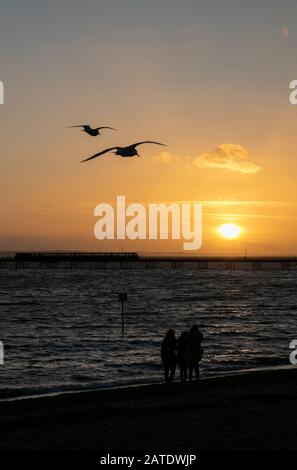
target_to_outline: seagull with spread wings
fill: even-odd
[[[113,128],[108,126],[103,126],[95,128],[93,128],[89,125],[87,124],[83,124],[85,125],[81,125],[69,126],[69,128],[73,128],[82,127],[82,131],[85,132],[91,136],[95,137],[101,134],[100,132],[102,129],[106,129],[117,130]]]
[[[82,161],[81,163],[84,162],[91,160],[100,156],[108,152],[115,150],[114,154],[123,157],[132,157],[136,156],[140,157],[140,156],[137,151],[137,146],[144,144],[155,144],[163,146],[165,146],[165,144],[153,141],[141,141],[143,142],[138,142],[134,144],[130,145],[126,147],[114,147],[108,148]]]

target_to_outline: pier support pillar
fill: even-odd
[[[202,270],[207,270],[208,268],[208,261],[198,261],[197,265],[197,269]]]
[[[130,269],[131,267],[131,262],[129,261],[121,261],[120,264],[120,269]]]
[[[95,262],[95,268],[98,269],[106,269],[107,267],[107,263],[104,261],[99,261]]]
[[[71,261],[70,265],[70,269],[82,269],[83,265],[82,266],[82,262],[78,261]]]
[[[21,261],[16,261],[15,266],[16,270],[20,269],[24,269],[25,267],[25,262]]]
[[[235,262],[231,260],[227,260],[226,262],[225,260],[225,269],[228,270],[234,270],[235,268]]]
[[[252,270],[262,270],[263,268],[262,262],[260,261],[253,261],[252,264]]]
[[[146,269],[154,269],[158,266],[157,265],[156,261],[146,261],[145,266]]]
[[[281,264],[281,270],[282,270],[286,271],[290,269],[290,262],[288,261],[282,261]]]
[[[180,261],[172,261],[171,264],[171,268],[173,269],[177,269],[182,268],[182,262]]]

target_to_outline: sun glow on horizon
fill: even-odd
[[[218,230],[221,236],[227,239],[233,239],[238,238],[242,231],[241,228],[237,225],[232,223],[228,223],[228,224],[221,225]]]

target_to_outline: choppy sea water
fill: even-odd
[[[289,343],[297,337],[297,270],[285,271],[276,270],[256,272],[245,270],[234,271],[214,270],[205,271],[181,269],[84,270],[0,269],[0,340],[4,343],[5,363],[0,366],[0,397],[46,393],[65,390],[79,390],[162,381],[162,370],[160,362],[160,347],[163,336],[169,327],[174,328],[177,334],[188,328],[194,323],[198,323],[205,336],[203,360],[201,366],[202,377],[254,368],[289,365]],[[121,309],[118,300],[118,292],[128,292],[128,301],[125,307],[125,334],[121,335]]]

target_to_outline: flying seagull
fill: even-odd
[[[137,151],[137,146],[144,144],[150,144],[148,143],[155,144],[165,146],[165,144],[153,141],[141,141],[143,142],[138,142],[129,146],[125,147],[114,147],[108,148],[84,160],[80,163],[85,162],[91,160],[95,158],[113,150],[115,150],[114,154],[123,157],[127,157],[140,156]]]
[[[94,128],[91,128],[90,125],[86,124],[83,125],[71,126],[68,127],[71,128],[83,127],[82,131],[85,132],[91,136],[95,137],[96,136],[100,135],[100,130],[105,129],[117,130],[113,128],[106,126]]]

